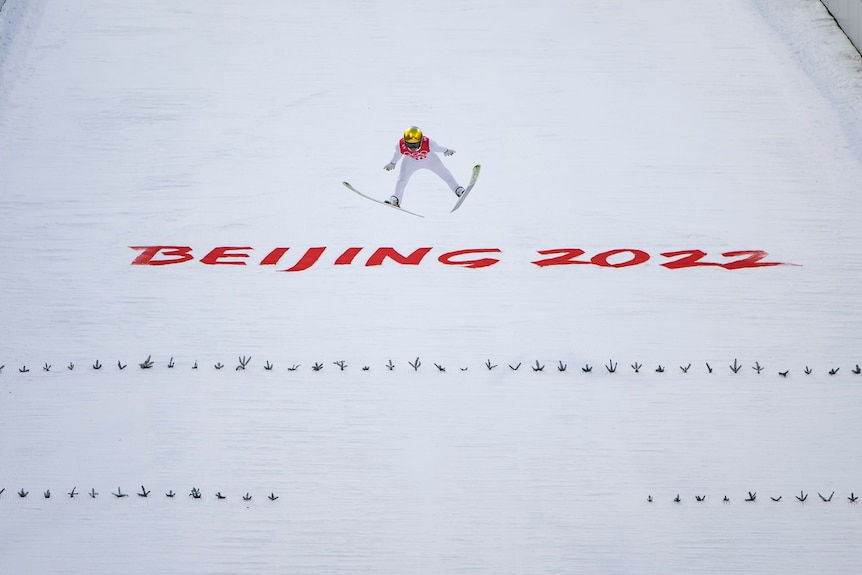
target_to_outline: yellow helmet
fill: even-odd
[[[412,126],[405,130],[404,135],[404,139],[405,143],[421,143],[423,135],[421,130],[417,126]]]

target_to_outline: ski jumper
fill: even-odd
[[[390,163],[395,164],[398,160],[403,158],[394,194],[400,203],[407,184],[411,176],[419,169],[426,169],[430,170],[443,179],[454,193],[457,188],[461,187],[436,154],[442,152],[446,152],[447,148],[439,145],[428,137],[423,136],[419,148],[411,151],[407,146],[403,137],[399,142]]]

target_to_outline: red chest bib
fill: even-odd
[[[399,144],[401,154],[408,156],[416,160],[424,160],[430,151],[429,137],[423,137],[420,143],[420,147],[416,150],[412,150],[408,148],[403,137],[400,141]]]

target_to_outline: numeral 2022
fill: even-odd
[[[769,253],[761,250],[745,250],[722,252],[719,259],[701,250],[679,250],[681,251],[664,252],[659,255],[668,260],[658,265],[671,269],[678,269],[700,267],[717,267],[730,270],[788,265],[782,262],[764,261]],[[615,249],[588,256],[584,250],[577,248],[567,248],[563,249],[541,250],[538,254],[549,257],[531,262],[540,267],[567,265],[593,265],[602,267],[619,268],[628,267],[642,264],[650,260],[651,256],[646,251],[635,249]]]

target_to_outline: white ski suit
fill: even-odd
[[[393,170],[399,159],[403,159],[396,185],[394,194],[400,203],[408,181],[415,171],[422,169],[430,170],[443,179],[454,193],[460,186],[451,173],[445,166],[436,154],[441,153],[451,155],[454,151],[440,145],[430,138],[423,136],[420,146],[417,150],[409,150],[403,138],[397,144],[395,153],[391,161],[385,168]]]

